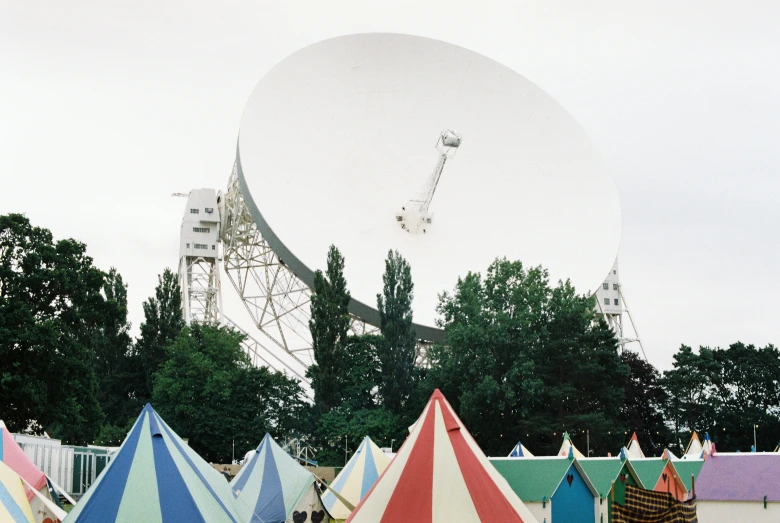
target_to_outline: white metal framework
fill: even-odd
[[[615,332],[621,351],[629,344],[637,344],[644,358],[647,359],[642,343],[624,296],[619,278],[618,263],[616,259],[612,269],[600,288],[595,292],[598,309],[607,323]],[[628,317],[627,323],[624,317]]]
[[[234,165],[227,188],[222,234],[224,254],[224,271],[243,303],[259,333],[259,339],[254,337],[235,322],[225,319],[249,336],[244,347],[255,365],[265,365],[287,372],[308,383],[304,372],[314,361],[309,325],[311,289],[290,270],[267,243],[258,229],[244,201]],[[358,335],[376,332],[377,328],[367,324],[359,318],[353,317],[350,326],[351,333]]]

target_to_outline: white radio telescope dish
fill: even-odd
[[[570,278],[580,294],[594,292],[609,272],[618,253],[621,230],[620,208],[616,188],[591,140],[573,118],[555,100],[523,76],[489,58],[457,46],[432,39],[396,34],[357,34],[325,40],[297,51],[270,70],[254,89],[243,114],[237,150],[237,172],[244,199],[260,231],[282,261],[303,281],[311,286],[315,269],[324,269],[328,247],[334,243],[346,258],[345,274],[353,300],[349,311],[368,323],[377,325],[376,295],[381,292],[385,258],[390,249],[397,249],[410,263],[415,286],[413,308],[418,337],[435,341],[443,337],[436,325],[438,296],[469,271],[484,271],[497,256],[521,261],[528,267],[542,264],[554,280]],[[414,220],[432,218],[422,234],[398,226],[400,210],[410,201],[425,202],[435,178],[434,195]],[[450,155],[438,177],[436,171],[444,153]]]

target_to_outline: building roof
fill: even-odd
[[[643,458],[641,459],[631,459],[631,463],[638,475],[644,485],[650,489],[654,488],[660,477],[666,465],[666,460],[659,458]]]
[[[715,453],[704,462],[696,482],[695,488],[697,499],[702,500],[725,501],[762,501],[766,495],[768,501],[780,501],[780,455],[773,453],[746,453],[726,455],[719,453]]]
[[[640,486],[644,486],[644,484],[636,473],[632,466],[628,461],[624,461],[617,457],[612,458],[591,458],[578,460],[580,466],[585,473],[601,498],[607,498],[612,487],[612,483],[616,481],[624,465],[639,481]]]
[[[685,486],[686,490],[690,492],[692,488],[692,482],[691,480],[692,476],[698,479],[698,477],[704,463],[704,460],[695,460],[692,459],[688,460],[684,460],[674,461],[674,466]]]
[[[571,464],[570,459],[563,457],[540,458],[536,457],[523,459],[511,458],[490,458],[491,463],[507,481],[512,489],[523,502],[536,502],[550,499],[560,483]]]

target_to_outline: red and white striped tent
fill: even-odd
[[[516,523],[539,523],[512,490],[507,482],[490,463],[440,391],[436,390],[396,456],[371,490],[350,515],[347,523],[388,523],[413,521],[417,523],[485,523],[489,522]]]

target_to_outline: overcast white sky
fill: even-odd
[[[757,344],[780,343],[780,274],[780,146],[780,3],[772,1],[517,2],[365,1],[296,2],[78,1],[0,1],[0,213],[23,212],[59,237],[73,237],[85,242],[98,267],[117,267],[128,283],[134,331],[142,319],[141,302],[152,293],[158,272],[177,263],[179,226],[185,201],[169,196],[196,187],[224,187],[231,168],[242,107],[255,84],[272,65],[302,46],[345,33],[376,31],[404,32],[441,39],[478,51],[515,69],[552,95],[586,128],[606,159],[620,192],[624,223],[620,259],[622,284],[652,363],[667,369],[679,344],[723,346],[737,340]]]

